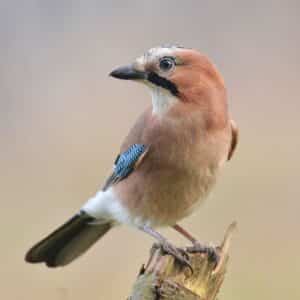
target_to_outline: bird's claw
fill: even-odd
[[[157,244],[155,244],[154,248],[160,248],[162,252],[170,255],[174,257],[177,261],[178,262],[184,266],[187,266],[191,271],[193,274],[193,269],[190,263],[188,253],[184,249],[178,248],[174,246],[168,242],[165,241],[165,242]]]
[[[216,265],[217,265],[220,259],[219,247],[216,247],[204,245],[198,242],[193,245],[194,246],[188,247],[187,246],[186,251],[192,253],[202,253],[207,254],[208,258],[212,261],[216,263]]]

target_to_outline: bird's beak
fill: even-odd
[[[142,80],[146,79],[146,73],[142,71],[136,70],[133,65],[129,65],[127,66],[123,66],[116,69],[112,71],[109,75],[115,78],[127,80]]]

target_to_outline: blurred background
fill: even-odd
[[[237,220],[239,228],[232,245],[231,259],[227,276],[221,291],[220,299],[300,299],[299,277],[300,273],[300,235],[299,200],[300,148],[299,129],[300,93],[299,88],[300,46],[299,1],[264,0],[260,1],[151,1],[47,0],[9,1],[1,0],[0,5],[0,133],[1,227],[0,290],[2,299],[73,299],[126,299],[141,265],[147,258],[152,239],[140,232],[124,227],[114,230],[79,260],[67,267],[59,269],[48,269],[43,265],[26,265],[23,256],[30,246],[70,217],[101,185],[111,168],[121,142],[139,113],[149,104],[150,97],[142,85],[110,79],[107,75],[114,67],[129,62],[149,48],[164,43],[177,43],[198,49],[207,54],[217,64],[227,83],[231,113],[239,125],[241,133],[240,143],[234,159],[227,165],[216,189],[199,211],[181,223],[203,241],[219,242],[228,223]],[[162,232],[179,245],[185,245],[184,241],[171,230],[165,228]]]

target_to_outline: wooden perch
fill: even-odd
[[[188,253],[193,272],[186,266],[182,266],[170,255],[162,253],[161,249],[156,247],[152,247],[149,260],[145,266],[143,265],[138,277],[133,287],[132,295],[127,300],[215,300],[218,292],[224,280],[228,258],[228,254],[229,246],[233,231],[236,227],[236,223],[232,223],[228,228],[225,234],[223,241],[220,246],[215,247],[219,254],[220,258],[217,264],[206,254],[196,253],[191,253],[188,248],[185,249]]]

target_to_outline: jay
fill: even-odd
[[[238,129],[229,116],[226,91],[223,78],[207,57],[196,50],[170,45],[152,48],[129,65],[115,69],[109,74],[115,78],[140,82],[149,88],[153,102],[140,116],[121,145],[120,153],[115,161],[112,172],[99,192],[85,203],[76,215],[52,233],[32,247],[27,253],[25,258],[27,262],[34,263],[44,262],[49,268],[67,265],[86,251],[98,240],[115,226],[122,224],[133,226],[155,238],[164,250],[180,261],[189,264],[188,259],[184,253],[173,245],[156,230],[160,227],[169,226],[185,236],[200,252],[209,248],[202,245],[187,231],[177,223],[192,213],[207,196],[214,185],[224,163],[231,158],[236,147],[238,138]]]

